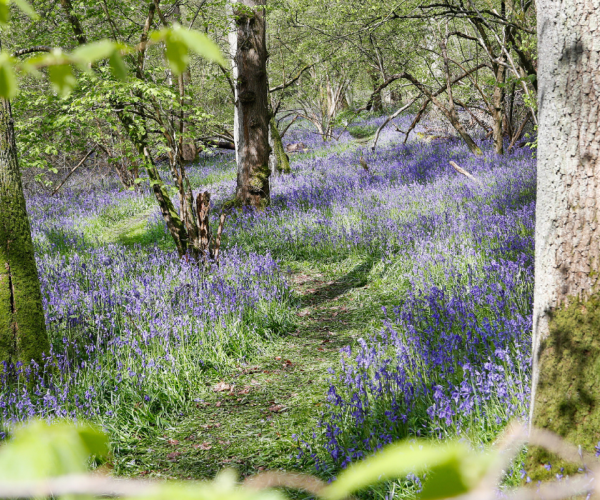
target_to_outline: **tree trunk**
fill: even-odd
[[[0,102],[0,362],[16,363],[20,361],[26,364],[33,360],[41,364],[43,352],[49,353],[49,343],[46,331],[40,286],[34,254],[34,250],[21,182],[10,103],[2,98]]]
[[[236,198],[238,203],[264,209],[270,202],[269,133],[268,87],[266,67],[267,59],[265,13],[264,6],[267,0],[230,0],[232,27],[229,37],[233,66],[232,71],[235,87],[234,135],[236,148],[237,176]]]
[[[178,214],[171,200],[166,186],[162,180],[149,150],[147,130],[144,123],[142,127],[138,127],[130,115],[124,111],[122,105],[112,102],[112,106],[124,129],[133,145],[137,148],[138,152],[143,159],[143,167],[147,171],[151,186],[162,213],[163,218],[172,237],[176,246],[179,256],[182,257],[187,253],[188,237],[185,226],[182,220],[183,214]]]
[[[492,104],[491,108],[493,121],[492,131],[493,133],[494,145],[496,154],[501,155],[504,153],[504,137],[503,130],[504,108],[504,87],[506,70],[504,64],[495,64],[495,77],[496,81],[492,98]]]
[[[578,0],[569,0],[559,3],[548,0],[541,0],[538,5],[539,93],[538,177],[535,246],[536,250],[533,328],[533,367],[531,421],[533,425],[556,432],[572,443],[592,452],[600,437],[600,298],[597,287],[600,267],[600,164],[599,156],[600,48],[597,26],[600,16],[596,5]],[[554,476],[562,465],[559,461],[550,461],[548,456],[539,450],[533,450],[528,460],[529,475],[536,480]],[[552,463],[552,469],[548,472],[541,463]],[[565,475],[574,469],[565,468]]]
[[[289,158],[284,149],[281,136],[278,130],[275,118],[272,116],[269,123],[270,128],[269,133],[269,141],[271,149],[270,160],[270,168],[271,172],[285,173],[286,174],[291,172],[289,161]]]
[[[378,89],[379,85],[378,80],[378,75],[376,71],[371,68],[370,67],[367,71],[369,75],[373,87],[374,93],[374,97],[372,101],[372,110],[375,112],[381,112],[383,109],[382,91]]]

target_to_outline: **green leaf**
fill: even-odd
[[[18,91],[18,86],[16,77],[8,54],[4,52],[0,56],[0,96],[10,100],[15,97]]]
[[[6,0],[0,0],[0,25],[7,25],[10,20],[11,15],[9,6]]]
[[[80,438],[87,450],[89,456],[103,457],[108,454],[108,443],[106,435],[95,427],[87,426],[83,426],[77,429]]]
[[[89,458],[94,455],[99,457],[107,451],[106,438],[102,432],[87,425],[76,425],[64,422],[49,424],[40,420],[31,423],[18,429],[14,434],[14,439],[0,447],[0,479],[7,480],[31,480],[77,473],[82,473],[86,471]]]
[[[489,457],[474,453],[461,443],[453,443],[438,445],[427,442],[404,442],[389,445],[379,452],[363,461],[353,464],[340,475],[338,479],[325,489],[322,496],[328,500],[340,500],[359,490],[379,482],[404,477],[410,473],[419,474],[427,471],[428,477],[420,497],[429,500],[451,497],[466,492],[480,480],[489,464]]]
[[[189,63],[188,46],[177,37],[169,36],[166,39],[166,49],[165,54],[172,70],[177,75],[181,74],[186,68]]]
[[[24,13],[32,19],[35,20],[39,19],[39,15],[38,15],[30,4],[25,0],[12,0],[15,5]]]
[[[127,68],[124,63],[118,50],[114,50],[110,56],[109,61],[112,73],[114,77],[120,80],[125,80],[128,73]]]
[[[196,31],[188,30],[184,28],[176,28],[175,31],[182,41],[187,45],[188,49],[205,58],[211,61],[216,62],[224,66],[227,65],[218,46],[204,34]]]
[[[166,56],[174,73],[179,74],[185,70],[189,61],[188,51],[191,51],[211,61],[216,62],[222,65],[227,65],[218,46],[205,35],[199,32],[183,28],[176,23],[173,28],[165,28],[150,34],[150,39],[154,44],[163,40],[166,44]]]
[[[93,63],[99,60],[109,58],[115,50],[115,43],[109,40],[101,40],[96,42],[86,44],[79,47],[72,52],[72,57],[77,60],[89,64]]]
[[[73,74],[71,66],[67,64],[60,64],[58,65],[52,65],[48,67],[48,74],[53,87],[58,94],[63,97],[68,96],[75,86],[77,82]]]

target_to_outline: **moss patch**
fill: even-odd
[[[587,301],[575,301],[568,306],[557,309],[552,315],[549,327],[549,335],[542,343],[540,351],[540,374],[535,401],[534,425],[554,432],[587,451],[592,452],[600,439],[600,296],[595,296]],[[543,480],[552,478],[563,469],[564,474],[576,473],[581,464],[568,464],[562,462],[545,451],[534,447],[528,457],[528,473],[533,480]]]

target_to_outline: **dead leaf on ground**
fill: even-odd
[[[222,406],[221,405],[221,401],[218,401],[215,406],[218,407]]]
[[[172,452],[167,455],[167,459],[170,461],[176,461],[177,459],[181,454],[181,452]]]
[[[279,404],[275,405],[273,405],[268,408],[268,410],[271,412],[278,413],[283,411],[287,408],[283,405]]]
[[[250,374],[260,372],[260,367],[256,366],[251,366],[253,367],[249,367],[242,370],[242,374]]]
[[[309,311],[303,311],[298,313],[297,312],[297,316],[302,317],[307,316],[309,313]]]
[[[193,448],[203,450],[209,450],[213,447],[212,446],[209,442],[204,442],[202,443],[193,445]]]
[[[216,392],[231,391],[233,387],[233,385],[228,384],[222,381],[221,380],[213,389],[213,391]]]

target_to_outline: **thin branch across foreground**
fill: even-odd
[[[575,497],[594,495],[598,489],[594,479],[600,472],[598,461],[593,455],[584,452],[552,433],[538,429],[527,430],[522,424],[512,424],[496,443],[497,456],[477,486],[465,494],[453,498],[457,500],[497,500],[499,496],[498,485],[513,459],[526,443],[544,448],[565,460],[579,464],[584,473],[557,481],[550,481],[503,492],[500,497],[506,500],[558,500]],[[40,480],[16,481],[0,481],[0,498],[32,498],[55,497],[66,495],[89,495],[97,497],[143,497],[168,495],[176,500],[177,492],[169,488],[175,485],[185,489],[189,496],[197,488],[199,497],[216,483],[188,481],[179,483],[134,479],[121,479],[90,473],[91,474],[70,475]],[[258,492],[271,488],[288,488],[305,491],[317,497],[328,499],[328,486],[316,477],[302,474],[268,471],[246,479],[239,487],[231,491],[231,500],[243,498],[238,494],[243,492],[255,498]],[[219,496],[227,499],[227,492],[221,490]]]

